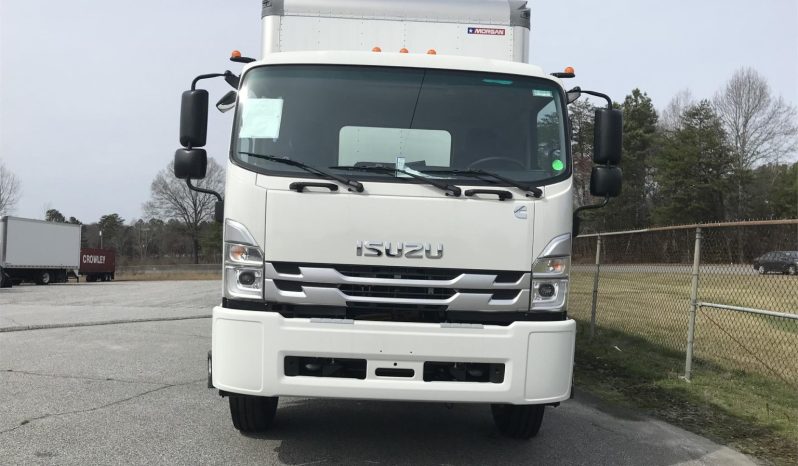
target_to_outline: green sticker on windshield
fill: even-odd
[[[564,163],[560,160],[554,160],[552,163],[552,168],[556,171],[562,171],[564,168]]]

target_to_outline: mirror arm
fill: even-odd
[[[595,204],[581,206],[577,208],[574,212],[574,216],[578,216],[581,211],[588,210],[596,209],[605,207],[608,203],[610,199],[610,196],[606,196],[602,202]]]
[[[580,212],[587,210],[597,209],[605,207],[608,203],[611,197],[606,196],[602,202],[595,204],[587,205],[578,207],[573,213],[573,222],[572,237],[576,238],[580,232],[581,220],[579,216]]]
[[[611,98],[607,95],[599,92],[579,89],[581,90],[579,91],[586,94],[591,95],[602,98],[606,100],[608,104],[608,109],[612,109],[613,107]]]
[[[198,76],[193,79],[191,86],[191,90],[195,90],[197,84],[200,80],[213,78],[220,77],[229,77],[227,76],[237,77],[235,74],[228,70],[223,73],[215,73],[203,74]]]
[[[197,192],[208,194],[215,196],[219,202],[224,202],[221,196],[218,192],[211,190],[202,188],[192,185],[190,178],[186,178],[186,183],[189,188],[190,189]]]

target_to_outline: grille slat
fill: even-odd
[[[408,280],[427,280],[450,281],[464,274],[485,275],[493,275],[497,276],[496,283],[514,283],[521,279],[524,272],[512,271],[486,270],[454,269],[415,267],[350,265],[340,264],[309,264],[278,262],[271,262],[277,273],[293,275],[300,275],[300,267],[326,268],[335,270],[346,277],[359,278],[393,279]]]

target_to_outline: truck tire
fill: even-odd
[[[40,272],[36,279],[36,284],[39,285],[49,285],[52,280],[52,273],[48,271],[43,271],[41,272]]]
[[[232,422],[235,428],[244,433],[254,433],[266,431],[271,425],[275,417],[278,401],[278,397],[263,397],[257,396],[228,394]]]
[[[494,422],[500,433],[507,437],[521,439],[528,439],[536,436],[541,428],[545,405],[521,405],[499,404],[492,404],[491,407]]]

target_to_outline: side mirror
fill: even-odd
[[[599,197],[616,197],[621,194],[622,184],[622,172],[620,168],[613,166],[593,166],[590,181],[590,191],[591,195]]]
[[[174,162],[174,172],[177,179],[202,179],[206,177],[207,161],[207,152],[203,149],[186,149],[182,148],[175,151]]]
[[[203,147],[206,143],[208,116],[208,109],[209,95],[207,90],[200,89],[196,90],[183,91],[182,96],[180,118],[180,144],[187,148],[192,147]]]
[[[593,161],[598,164],[603,164],[616,165],[621,161],[623,130],[623,115],[620,109],[599,108],[595,110],[594,144]]]
[[[570,90],[566,92],[567,102],[569,104],[573,103],[581,97],[581,88],[577,86]]]
[[[235,90],[231,90],[224,95],[216,104],[216,108],[221,112],[224,113],[236,107],[237,92]]]

